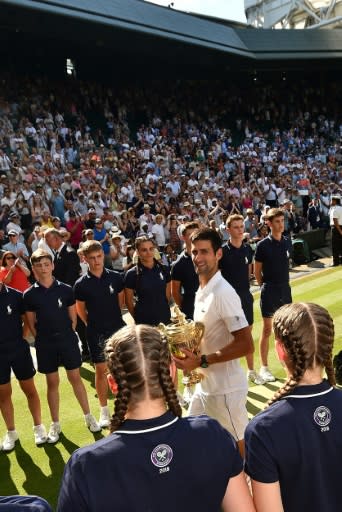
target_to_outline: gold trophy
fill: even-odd
[[[184,358],[186,357],[182,351],[183,347],[196,354],[199,352],[200,343],[204,333],[204,324],[200,322],[195,322],[192,320],[187,320],[185,316],[176,304],[174,308],[174,313],[171,319],[172,324],[166,325],[160,323],[157,328],[167,338],[171,353],[178,358]],[[190,397],[191,393],[190,390],[191,386],[200,382],[202,377],[196,370],[193,370],[183,377],[182,382],[188,389],[186,394]]]

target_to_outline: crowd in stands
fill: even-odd
[[[72,79],[58,83],[42,78],[4,75],[1,84],[0,105],[0,247],[17,252],[19,242],[22,257],[27,259],[30,251],[37,248],[47,228],[56,227],[65,231],[65,237],[75,250],[89,237],[101,241],[106,255],[106,264],[118,270],[128,269],[132,258],[131,240],[145,232],[155,239],[166,264],[171,263],[180,251],[179,226],[189,220],[197,220],[218,230],[225,241],[227,235],[224,226],[227,215],[240,212],[245,218],[246,237],[257,240],[263,236],[263,215],[268,206],[281,206],[285,213],[285,230],[289,234],[319,227],[329,228],[330,196],[342,190],[341,157],[342,122],[338,112],[340,86],[331,82],[319,88],[306,83],[285,83],[280,87],[254,84],[240,88],[220,82],[151,82],[138,87],[125,84],[116,88]],[[11,238],[15,232],[19,233],[14,248]]]

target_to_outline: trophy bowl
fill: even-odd
[[[187,356],[181,350],[185,348],[198,355],[200,343],[204,333],[204,324],[191,320],[187,320],[184,315],[177,306],[175,306],[171,324],[167,325],[160,323],[157,328],[166,337],[172,355],[179,358],[184,358]],[[183,385],[190,386],[201,381],[201,375],[194,370],[183,377]]]

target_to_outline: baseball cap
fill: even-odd
[[[8,235],[19,235],[19,234],[16,230],[12,229],[8,232]]]

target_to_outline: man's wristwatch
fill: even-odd
[[[205,355],[201,355],[200,363],[200,367],[203,368],[208,368],[209,364],[207,358],[207,356]]]

